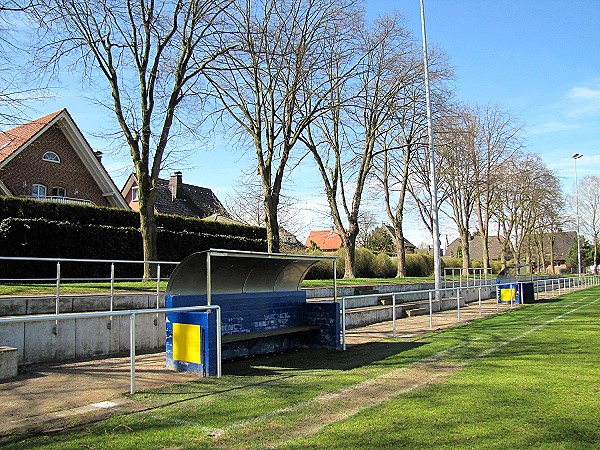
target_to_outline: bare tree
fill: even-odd
[[[225,203],[226,209],[231,217],[233,219],[246,224],[259,227],[265,227],[265,217],[262,187],[260,181],[252,174],[244,174],[239,180],[232,196],[226,198]],[[297,199],[282,193],[278,205],[278,222],[280,226],[289,232],[295,234],[300,231],[301,225],[298,219],[300,212]]]
[[[470,228],[477,197],[477,184],[476,173],[473,163],[475,151],[476,129],[477,125],[475,120],[468,108],[464,106],[456,109],[454,114],[446,117],[442,125],[443,129],[442,133],[437,133],[438,141],[442,143],[439,147],[444,154],[445,165],[444,170],[445,175],[440,177],[439,187],[446,192],[451,211],[448,215],[455,223],[461,239],[462,249],[463,268],[467,269],[470,265]]]
[[[24,13],[31,8],[31,2],[19,0],[0,0],[0,125],[12,125],[23,120],[25,116],[26,102],[40,98],[39,97],[44,90],[38,87],[31,87],[28,81],[32,76],[23,77],[24,68],[16,61],[23,60],[25,52],[16,36],[13,23],[24,19]]]
[[[360,60],[358,75],[347,79],[339,72],[339,60],[333,60],[330,72],[331,92],[328,111],[308,127],[302,139],[311,152],[323,179],[325,190],[334,224],[341,238],[345,252],[345,278],[353,278],[356,241],[359,230],[359,213],[364,189],[373,167],[373,159],[392,113],[397,91],[403,80],[398,79],[395,64],[400,63],[402,56],[412,49],[407,31],[400,24],[399,18],[381,18],[372,29],[365,28],[359,36],[355,53],[366,56]]]
[[[483,267],[486,271],[490,266],[489,245],[490,223],[494,208],[495,195],[498,185],[499,167],[518,150],[523,146],[521,137],[522,123],[509,113],[496,105],[489,104],[484,106],[475,106],[472,111],[472,118],[475,122],[473,129],[474,133],[473,140],[474,149],[471,160],[474,170],[475,202],[475,211],[478,221],[478,227],[482,237],[482,251]]]
[[[154,207],[157,196],[157,180],[166,155],[167,147],[185,98],[196,89],[207,66],[227,50],[220,45],[217,34],[217,24],[225,8],[232,4],[232,0],[165,0],[161,1],[73,0],[39,0],[31,14],[38,24],[42,41],[39,57],[44,57],[44,68],[58,72],[61,62],[70,61],[72,70],[81,70],[90,80],[98,76],[106,81],[111,100],[110,104],[129,148],[138,183],[139,208],[144,260],[149,261],[157,258],[156,225]],[[150,277],[150,266],[145,264],[144,275]]]
[[[544,206],[554,202],[558,205],[556,198],[560,184],[555,174],[543,164],[539,156],[530,154],[515,154],[501,169],[502,180],[498,195],[496,215],[502,235],[498,235],[503,241],[505,252],[511,248],[516,264],[521,263],[523,252],[527,255],[529,242],[531,237],[540,223],[541,217],[540,211],[544,211]],[[503,260],[504,266],[507,261]]]
[[[375,158],[375,175],[383,188],[385,210],[394,230],[393,239],[397,256],[397,278],[406,276],[405,260],[404,229],[405,204],[409,193],[409,178],[413,177],[415,169],[421,171],[416,163],[415,154],[425,154],[428,150],[427,121],[421,49],[414,48],[396,63],[397,85],[395,104],[388,122],[388,128],[381,141],[381,150]],[[445,88],[444,83],[451,75],[442,54],[432,52],[430,60],[430,78],[433,89],[434,116],[443,99],[451,95]]]
[[[227,55],[223,65],[208,72],[207,76],[212,86],[223,117],[232,119],[240,134],[249,138],[256,152],[257,172],[261,182],[269,252],[279,252],[279,236],[278,209],[284,176],[294,148],[309,123],[322,112],[326,89],[321,80],[330,56],[332,43],[346,38],[350,31],[348,25],[353,14],[353,0],[258,0],[252,2],[248,0],[235,3],[229,12],[229,27],[227,37],[234,50]]]
[[[580,222],[585,233],[592,238],[593,248],[593,266],[594,274],[597,273],[596,261],[598,260],[598,250],[600,234],[600,177],[587,175],[579,181],[578,191]]]

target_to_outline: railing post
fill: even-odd
[[[60,311],[60,293],[61,273],[61,269],[60,260],[57,261],[56,278],[55,303],[55,314],[58,315]],[[53,329],[53,334],[58,335],[58,320],[56,320],[55,325]]]
[[[135,359],[136,355],[135,346],[136,345],[135,340],[136,329],[135,328],[135,319],[136,313],[132,311],[130,315],[130,393],[131,395],[135,394],[136,390],[135,375]]]
[[[158,309],[160,308],[159,301],[160,291],[160,287],[161,271],[160,264],[157,264],[157,276],[156,297],[156,308]],[[157,313],[155,318],[154,321],[154,325],[158,327],[159,313]]]
[[[479,311],[479,315],[482,316],[482,296],[481,285],[480,283],[478,290],[478,297]]]
[[[110,289],[110,311],[113,311],[114,305],[113,307],[114,297],[114,289],[115,275],[115,271],[114,262],[112,262],[111,265]]]
[[[221,325],[221,311],[220,306],[217,306],[216,311],[217,318],[216,319],[217,325],[216,323],[217,339],[217,376],[219,379],[222,375],[222,353],[221,332],[222,334]]]
[[[429,307],[429,328],[431,331],[432,327],[432,318],[433,314],[432,303],[432,294],[431,289],[428,293]]]
[[[457,321],[460,322],[460,288],[456,291],[457,309]]]
[[[396,337],[396,294],[393,294],[392,297],[392,303],[393,309],[392,313],[393,329],[393,337]]]
[[[157,264],[157,277],[156,296],[156,307],[158,310],[159,306],[160,286],[161,276],[161,268],[160,264]]]
[[[345,312],[346,308],[346,297],[342,297],[342,336],[343,350],[346,351],[346,316]]]

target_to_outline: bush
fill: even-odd
[[[491,260],[490,263],[490,267],[492,268],[492,272],[495,274],[498,274],[502,269],[502,264],[500,260]]]
[[[374,264],[375,256],[372,251],[368,249],[363,247],[355,248],[355,253],[354,272],[356,278],[370,278],[374,277]]]
[[[406,254],[406,272],[407,276],[412,277],[424,277],[431,276],[434,271],[434,260],[433,256],[428,255],[424,254]]]
[[[378,278],[392,278],[396,276],[397,272],[397,266],[387,254],[383,253],[380,253],[375,256],[373,267],[374,276]]]
[[[442,262],[442,267],[445,268],[462,268],[462,264],[463,264],[462,258],[450,257],[443,257],[441,258]]]
[[[327,280],[333,278],[332,269],[332,261],[322,261],[312,266],[304,278],[308,280]],[[343,261],[344,263],[343,252],[341,258],[339,251],[332,255],[326,255],[329,256],[336,256],[336,277],[339,278],[343,277],[344,266]],[[316,256],[322,256],[323,252],[319,249],[315,249],[308,252],[309,255]]]

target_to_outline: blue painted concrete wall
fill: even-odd
[[[221,306],[221,318],[222,334],[227,335],[303,325],[319,325],[319,331],[297,334],[291,334],[266,337],[252,342],[244,341],[225,344],[222,347],[222,358],[227,359],[267,353],[271,353],[293,348],[312,347],[340,348],[340,317],[339,304],[331,302],[321,302],[307,303],[305,291],[290,291],[288,292],[276,292],[212,295],[212,304]],[[206,295],[187,295],[185,296],[166,296],[166,307],[172,307],[207,305]],[[204,331],[212,346],[216,345],[216,331],[210,323]],[[177,370],[189,370],[199,373],[201,369],[189,364],[179,365],[172,363],[171,366]],[[174,316],[172,320],[184,320],[196,322],[188,317],[201,313],[192,312]],[[167,327],[167,340],[172,332],[172,324],[170,332]],[[212,367],[210,360],[207,366]],[[205,373],[207,368],[201,368]],[[206,317],[212,317],[214,313]]]

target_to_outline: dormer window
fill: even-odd
[[[60,157],[55,152],[49,151],[48,151],[42,156],[42,160],[56,163],[60,163]]]
[[[137,201],[139,200],[138,195],[138,186],[134,186],[131,191],[132,195],[132,201]]]

